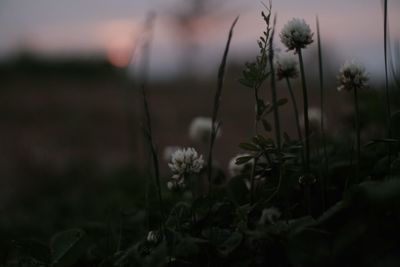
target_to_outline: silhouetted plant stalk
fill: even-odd
[[[321,113],[320,122],[321,134],[321,138],[323,149],[323,157],[321,160],[323,167],[322,184],[322,202],[323,208],[325,211],[327,200],[327,177],[329,167],[328,166],[328,159],[326,145],[326,137],[324,123],[325,105],[324,82],[323,67],[322,52],[322,48],[320,30],[320,26],[318,16],[316,17],[317,33],[318,57],[319,66],[320,86],[320,107]]]
[[[387,138],[391,139],[392,137],[391,108],[390,100],[390,96],[388,80],[388,73],[387,52],[388,28],[388,1],[384,0],[384,53],[385,75],[385,82],[386,104],[386,126]],[[388,145],[388,164],[389,176],[391,173],[391,163],[392,151],[389,143]]]
[[[288,89],[293,107],[296,123],[296,127],[299,141],[303,143],[303,138],[301,128],[298,108],[296,99],[294,95],[293,90],[291,85],[290,80],[287,76],[285,79],[287,84]],[[303,171],[305,171],[305,165],[304,152],[302,149],[300,155],[301,155],[301,159],[303,168]]]
[[[216,123],[219,107],[220,105],[223,86],[225,73],[226,63],[230,46],[231,41],[233,34],[233,30],[239,18],[240,17],[236,17],[231,26],[228,37],[221,63],[219,67],[218,74],[217,89],[215,94],[212,115],[212,121],[210,141],[209,149],[208,153],[207,168],[209,188],[207,192],[211,193],[212,185],[212,157],[213,151],[216,135],[218,131],[219,124]]]
[[[360,121],[359,108],[358,93],[358,89],[356,88],[354,88],[354,97],[355,113],[355,117],[356,137],[356,182],[358,183],[360,180],[360,172],[361,154],[360,133]]]
[[[145,88],[142,85],[142,92],[143,102],[145,114],[145,121],[144,128],[145,134],[150,150],[153,168],[154,170],[154,175],[157,193],[158,198],[159,202],[159,208],[162,219],[162,222],[163,230],[165,230],[164,223],[165,218],[163,200],[161,190],[160,174],[159,167],[159,163],[157,151],[153,141],[152,129],[151,124],[151,119],[149,109],[146,92]]]
[[[354,90],[354,98],[355,120],[356,144],[356,181],[359,181],[361,155],[360,136],[360,117],[359,110],[358,89],[366,89],[368,80],[369,79],[364,67],[361,65],[353,61],[351,62],[346,62],[340,69],[338,78],[339,84],[338,90],[340,91],[344,90],[349,92]]]
[[[305,150],[306,154],[305,159],[305,164],[306,170],[305,168],[306,173],[310,173],[310,148],[309,139],[310,135],[309,126],[308,105],[308,90],[307,90],[305,74],[304,67],[302,52],[301,48],[297,48],[297,52],[299,60],[301,79],[302,83],[303,97],[304,120],[305,136],[304,138],[305,142]]]
[[[279,155],[280,155],[281,145],[281,134],[280,123],[278,102],[276,88],[275,72],[274,67],[274,55],[273,42],[275,31],[276,21],[277,17],[275,14],[269,45],[269,59],[271,83],[271,87],[273,106],[273,110],[275,129],[275,134],[277,145]]]
[[[157,196],[159,204],[159,210],[161,217],[161,226],[164,238],[166,238],[165,231],[165,218],[164,207],[161,189],[160,173],[158,155],[153,139],[151,119],[149,107],[147,98],[146,89],[148,85],[149,67],[149,63],[151,51],[152,36],[155,18],[155,14],[151,12],[148,16],[145,23],[145,31],[148,35],[143,45],[142,51],[141,72],[141,90],[143,102],[144,114],[144,125],[143,123],[144,132],[148,145],[150,152],[150,156],[152,164]],[[148,187],[146,191],[146,196],[147,202],[149,202],[149,196]],[[148,214],[150,212],[150,207],[148,203]]]

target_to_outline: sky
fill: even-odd
[[[9,57],[21,50],[26,50],[44,55],[55,57],[74,55],[89,57],[95,54],[104,54],[115,66],[125,66],[129,60],[126,56],[140,39],[143,25],[147,14],[151,11],[156,12],[154,39],[152,47],[151,71],[161,77],[173,77],[183,69],[189,57],[195,69],[201,74],[214,71],[222,54],[230,24],[236,16],[240,15],[231,46],[231,57],[239,60],[254,55],[257,50],[256,41],[264,26],[260,13],[263,7],[259,0],[210,0],[212,6],[192,26],[192,35],[182,33],[184,28],[177,27],[176,14],[183,14],[192,0],[81,0],[77,1],[31,0],[0,0],[0,60]],[[383,16],[381,0],[274,0],[273,5],[273,12],[277,14],[277,27],[278,33],[287,21],[293,17],[304,18],[315,32],[315,15],[319,15],[324,52],[326,56],[335,59],[335,64],[340,64],[346,60],[354,59],[366,65],[368,71],[379,77],[383,72]],[[390,33],[392,40],[400,39],[400,1],[389,0]],[[277,37],[275,46],[285,52]],[[311,53],[312,47],[304,54]]]

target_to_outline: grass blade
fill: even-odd
[[[222,92],[227,59],[230,45],[233,34],[233,30],[239,18],[240,17],[236,17],[231,26],[228,37],[221,63],[220,64],[218,72],[218,76],[217,89],[215,94],[212,115],[212,125],[210,142],[208,154],[207,167],[208,177],[209,189],[209,193],[211,192],[212,178],[212,155],[217,131],[217,127],[216,122],[221,99]]]

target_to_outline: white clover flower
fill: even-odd
[[[163,159],[168,162],[171,160],[172,156],[173,153],[179,149],[181,148],[178,146],[168,146],[164,148],[163,155]]]
[[[294,18],[288,22],[283,28],[280,34],[280,38],[282,43],[290,50],[295,50],[304,48],[313,42],[313,34],[309,26],[303,19]]]
[[[198,154],[194,148],[182,148],[184,149],[179,149],[174,152],[171,157],[171,161],[168,165],[173,173],[172,180],[167,183],[167,188],[174,191],[177,190],[181,190],[186,188],[185,181],[186,176],[195,173],[199,173],[203,167],[204,163],[203,156]]]
[[[159,232],[157,231],[149,231],[147,235],[146,239],[149,243],[153,243],[154,244],[159,242],[161,237],[160,236]]]
[[[281,215],[281,212],[275,207],[270,207],[272,208],[264,209],[263,209],[259,222],[259,224],[263,225],[267,222],[271,224],[273,224],[278,220]]]
[[[198,117],[194,119],[193,119],[190,125],[189,130],[189,136],[193,141],[200,142],[208,142],[211,136],[212,126],[212,119],[207,117]],[[217,132],[216,137],[219,137],[221,133],[220,129],[217,129]]]
[[[345,91],[350,91],[353,89],[359,89],[366,88],[368,84],[367,85],[368,80],[368,76],[363,66],[353,61],[349,61],[351,62],[346,62],[340,69],[338,77],[339,86],[337,87],[338,91],[347,90]]]
[[[250,170],[254,162],[254,159],[251,160],[245,163],[239,164],[236,163],[237,159],[241,157],[248,156],[250,156],[250,154],[238,154],[230,160],[228,166],[228,170],[231,176],[233,177],[241,175]]]
[[[278,80],[295,78],[298,76],[298,64],[297,60],[292,57],[286,56],[285,57],[279,58],[276,62],[276,72]]]
[[[321,122],[321,115],[323,116],[324,122],[324,128],[328,127],[327,126],[327,118],[325,114],[322,114],[321,110],[318,108],[314,107],[310,107],[308,110],[309,124],[309,126],[312,132],[317,132],[317,134],[320,130]],[[304,130],[305,125],[304,120],[304,116],[302,112],[299,116],[300,125]]]

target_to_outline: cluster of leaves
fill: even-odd
[[[273,29],[271,25],[271,3],[266,8],[267,13],[262,12],[261,14],[263,18],[266,25],[266,28],[262,36],[261,35],[257,41],[259,49],[259,53],[256,58],[254,62],[249,62],[245,63],[245,68],[239,81],[241,84],[254,90],[255,97],[256,103],[256,122],[262,120],[263,124],[266,129],[270,130],[270,124],[263,117],[269,113],[273,112],[273,107],[270,103],[266,103],[259,94],[259,90],[264,82],[271,74],[269,67],[269,58],[272,40],[273,36],[272,35]]]

